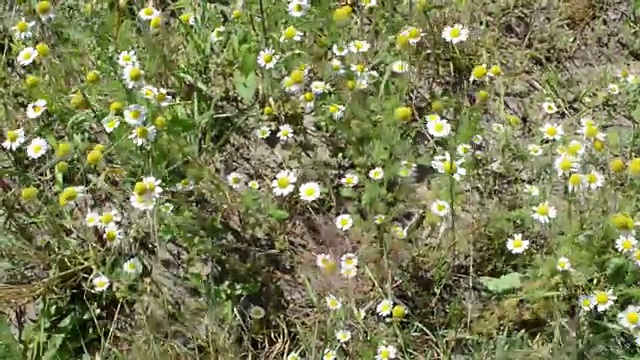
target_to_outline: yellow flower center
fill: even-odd
[[[571,143],[567,148],[567,153],[573,156],[577,156],[580,152],[582,149],[582,144],[578,143]]]
[[[112,242],[114,242],[117,238],[117,233],[114,231],[110,230],[105,233],[105,237],[107,241]]]
[[[128,265],[128,269],[131,271],[135,270],[136,268],[136,264],[132,262],[131,261]]]
[[[487,74],[487,70],[485,66],[475,66],[472,72],[473,78],[477,79],[481,79],[485,77]]]
[[[573,163],[570,159],[566,158],[563,158],[560,162],[558,166],[562,171],[568,171],[572,169]]]
[[[548,216],[549,214],[549,206],[545,204],[541,204],[543,205],[539,205],[536,210],[536,213],[541,216]]]
[[[283,35],[285,39],[292,39],[297,35],[297,31],[294,26],[290,26],[285,30]]]
[[[558,132],[556,127],[550,126],[552,127],[548,127],[545,132],[548,136],[552,137],[556,136]]]
[[[302,5],[298,3],[297,3],[293,6],[293,10],[297,12],[301,12],[303,9]]]
[[[135,67],[134,67],[130,69],[129,74],[129,78],[133,81],[139,81],[142,77],[142,72],[139,68]]]
[[[608,294],[604,292],[598,292],[595,297],[596,302],[600,305],[604,305],[608,303],[609,299]]]
[[[42,146],[37,144],[33,146],[33,151],[34,153],[38,153],[42,151]]]
[[[355,66],[356,72],[360,73],[364,73],[366,69],[366,67],[365,66],[361,64],[358,64]]]
[[[565,261],[559,261],[558,263],[558,267],[563,268],[563,269],[566,268],[567,264]]]
[[[289,186],[290,184],[290,182],[288,178],[286,177],[282,177],[277,180],[277,184],[279,188],[285,188]]]
[[[456,27],[456,28],[451,29],[450,33],[450,37],[455,39],[456,38],[460,37],[461,33],[461,29],[460,29]]]
[[[622,241],[621,246],[624,250],[631,250],[633,247],[633,243],[630,239],[626,238],[626,239]]]
[[[149,16],[153,15],[154,11],[154,9],[150,7],[147,7],[143,9],[143,13],[145,16]]]
[[[102,280],[98,280],[97,282],[96,280],[95,286],[98,288],[102,288],[106,286],[106,281]]]
[[[15,142],[18,138],[18,132],[16,131],[10,130],[12,131],[8,131],[6,135],[8,140],[12,143]]]
[[[582,307],[590,307],[591,305],[591,300],[588,298],[584,298],[586,299],[583,299],[581,303]]]
[[[347,226],[349,224],[349,220],[346,218],[342,218],[340,221],[340,225],[343,226]]]
[[[585,177],[586,182],[590,184],[596,184],[597,182],[597,177],[596,175],[591,173],[592,174],[587,174]]]
[[[305,101],[310,102],[314,100],[314,96],[313,93],[309,92],[308,92],[304,94],[304,97]]]
[[[31,59],[32,55],[32,53],[30,52],[26,52],[22,55],[22,59],[26,61]]]
[[[134,119],[138,119],[140,117],[141,113],[139,110],[133,110],[130,112],[130,116]]]
[[[302,70],[296,69],[298,70],[293,70],[290,77],[293,83],[295,84],[299,84],[303,82],[304,80],[304,73]]]
[[[411,27],[408,32],[408,35],[410,39],[415,39],[419,38],[421,34],[419,29],[414,27]]]
[[[22,33],[26,32],[29,28],[29,26],[27,22],[23,21],[19,21],[16,25],[16,30],[17,28],[18,32]]]
[[[167,98],[167,95],[165,93],[161,92],[160,92],[156,94],[156,101],[160,102],[164,102]]]
[[[517,248],[521,248],[523,245],[523,243],[521,239],[514,239],[513,243],[513,247],[517,249]]]
[[[437,123],[436,125],[435,123],[434,130],[439,133],[443,131],[445,127],[443,123]]]
[[[114,221],[114,217],[113,214],[109,213],[105,213],[101,215],[100,219],[101,223],[105,224],[106,225]]]
[[[41,1],[36,4],[36,12],[40,15],[45,15],[49,13],[51,9],[51,5],[49,1]]]
[[[357,50],[361,50],[363,47],[364,46],[363,43],[362,43],[358,41],[357,40],[354,44],[354,46]]]
[[[596,127],[592,125],[586,125],[584,133],[586,138],[592,138],[590,139],[596,138],[599,132],[597,128],[598,127]]]
[[[443,164],[443,168],[446,174],[453,174],[456,172],[457,168],[456,162],[446,161]]]
[[[569,184],[574,187],[575,187],[579,186],[582,182],[583,179],[581,175],[577,174],[572,174],[569,179]]]
[[[145,127],[140,127],[136,128],[136,136],[139,138],[145,139],[148,135],[148,129]]]
[[[264,54],[263,57],[263,61],[266,63],[271,63],[273,59],[273,56],[270,54]]]
[[[627,320],[630,324],[637,324],[640,317],[638,313],[636,312],[630,312],[626,314]]]
[[[379,354],[382,359],[388,359],[390,356],[390,351],[385,349],[386,350],[382,350]]]
[[[305,195],[310,197],[311,196],[315,195],[316,192],[314,188],[307,188],[305,191]]]

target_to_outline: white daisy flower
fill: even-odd
[[[30,64],[37,58],[38,54],[37,50],[32,47],[28,47],[24,49],[18,54],[17,60],[18,64],[22,66],[26,66]]]
[[[49,146],[46,140],[40,137],[33,139],[27,148],[27,155],[33,159],[37,159],[45,154],[49,148]]]
[[[254,190],[258,190],[260,188],[260,184],[255,180],[250,180],[247,185],[250,189]]]
[[[341,308],[342,306],[342,304],[340,300],[333,295],[328,295],[325,299],[326,304],[329,309],[332,310],[337,310]]]
[[[532,217],[536,220],[542,224],[549,223],[551,219],[555,219],[557,215],[557,211],[556,211],[555,207],[549,205],[548,201],[545,201],[536,206],[532,207],[533,212]]]
[[[449,203],[443,200],[437,200],[431,204],[431,212],[436,215],[443,217],[447,215],[449,213],[450,207]]]
[[[580,163],[579,159],[573,156],[569,155],[561,155],[555,159],[554,163],[554,167],[557,172],[557,176],[561,176],[570,174],[577,171],[579,167]]]
[[[619,86],[616,84],[609,84],[607,88],[608,92],[613,95],[615,95],[619,94],[620,90]]]
[[[559,271],[569,271],[567,272],[573,271],[572,265],[570,261],[567,257],[561,257],[557,260],[556,269]]]
[[[460,24],[456,24],[452,27],[447,25],[442,32],[442,37],[448,42],[455,44],[463,42],[467,40],[469,35],[469,30],[464,27],[464,26]]]
[[[335,223],[338,228],[343,231],[347,231],[348,230],[353,226],[353,219],[351,215],[347,214],[341,214],[336,218]]]
[[[555,103],[550,100],[548,100],[542,103],[542,105],[543,111],[547,114],[553,114],[557,112],[559,110],[558,109],[555,104]]]
[[[393,303],[391,300],[385,299],[386,300],[382,300],[377,306],[376,309],[376,313],[381,316],[385,317],[390,316],[393,308]]]
[[[99,214],[96,212],[92,211],[88,213],[87,213],[85,217],[85,224],[89,227],[93,227],[98,225],[99,223]]]
[[[296,174],[292,171],[284,170],[278,173],[272,183],[272,188],[274,195],[279,196],[286,196],[293,192],[297,178]]]
[[[128,274],[135,275],[136,275],[142,272],[143,268],[143,267],[142,263],[135,257],[130,259],[123,264],[123,271]]]
[[[107,277],[103,275],[100,275],[92,279],[93,290],[96,292],[102,292],[108,289],[109,285],[110,285],[110,281]]]
[[[118,56],[118,60],[117,58],[118,63],[121,67],[125,68],[129,66],[136,66],[138,65],[137,58],[135,51],[131,50],[127,51],[122,51]]]
[[[373,220],[374,224],[379,225],[383,223],[386,219],[386,215],[382,214],[378,214],[374,216]]]
[[[291,126],[287,124],[285,124],[279,126],[279,130],[276,136],[280,139],[278,140],[285,142],[293,138],[294,134],[293,130]]]
[[[134,126],[138,126],[143,124],[146,118],[147,113],[146,108],[137,104],[133,104],[126,107],[124,111],[124,119],[129,125]]]
[[[124,67],[122,75],[123,80],[128,88],[131,89],[145,85],[144,84],[144,71],[136,64],[131,64]]]
[[[329,106],[329,112],[334,120],[341,120],[344,116],[345,110],[345,106],[337,104],[332,104],[330,105]]]
[[[285,360],[302,360],[301,356],[296,352],[288,354]]]
[[[542,155],[543,154],[543,150],[542,147],[536,144],[532,144],[528,145],[527,149],[530,155],[537,157]]]
[[[340,343],[344,343],[348,342],[351,338],[351,332],[347,330],[337,330],[335,334],[336,338]]]
[[[228,184],[234,189],[238,189],[242,188],[246,179],[244,175],[244,174],[235,171],[228,174],[226,179]]]
[[[580,308],[584,311],[591,311],[595,305],[594,299],[590,296],[585,295],[581,295],[579,299],[579,304]]]
[[[587,188],[591,190],[595,190],[601,188],[604,184],[605,180],[603,175],[598,172],[594,170],[591,171],[591,172],[585,175],[584,174],[585,179],[584,184],[585,188]]]
[[[376,355],[375,360],[384,360],[395,359],[397,355],[397,350],[394,346],[388,345],[384,345],[384,344],[378,346]]]
[[[381,180],[384,176],[384,172],[382,168],[378,167],[375,168],[369,171],[368,175],[370,179],[377,181]]]
[[[396,60],[391,64],[391,68],[393,72],[398,74],[402,74],[406,73],[409,69],[409,64],[405,61],[400,60]]]
[[[400,168],[398,172],[398,176],[405,178],[415,175],[416,170],[417,168],[417,164],[404,160],[401,163]]]
[[[352,41],[349,45],[349,50],[353,53],[363,53],[367,52],[370,48],[370,44],[366,41],[354,40],[356,41]]]
[[[29,119],[34,119],[39,117],[47,108],[47,101],[43,99],[39,99],[33,103],[30,103],[27,107],[26,114]]]
[[[535,197],[539,196],[540,192],[539,188],[537,186],[533,185],[526,184],[524,187],[524,192],[528,194],[533,197]]]
[[[443,119],[436,120],[427,122],[427,129],[429,133],[433,136],[437,138],[441,138],[446,137],[451,133],[451,126],[448,121]]]
[[[124,236],[124,234],[122,230],[118,228],[116,224],[112,222],[106,226],[103,230],[103,238],[109,246],[116,246],[120,243]]]
[[[310,5],[309,4],[307,0],[291,0],[288,6],[288,10],[289,14],[290,15],[294,17],[301,17],[305,15]]]
[[[316,95],[320,95],[326,92],[332,91],[331,90],[331,89],[330,85],[329,85],[323,81],[313,81],[310,86],[311,88],[312,93]]]
[[[342,255],[341,260],[341,267],[344,268],[353,268],[357,267],[358,263],[358,259],[356,254],[352,253],[346,253]]]
[[[265,125],[263,125],[255,131],[256,136],[261,139],[265,139],[269,137],[271,133],[271,129],[269,126]]]
[[[156,92],[154,100],[162,107],[165,107],[171,104],[172,98],[168,93],[168,90],[164,88],[158,88]]]
[[[349,52],[349,48],[341,44],[334,44],[332,47],[332,52],[333,52],[335,56],[341,57],[342,56],[346,56]]]
[[[349,279],[351,279],[355,277],[357,274],[357,268],[349,268],[343,267],[340,269],[340,273],[344,278]]]
[[[337,355],[335,350],[329,349],[325,349],[322,359],[323,360],[335,360],[337,359]]]
[[[564,133],[563,129],[561,125],[557,124],[545,123],[540,129],[540,130],[543,134],[544,139],[553,140],[557,141],[561,139],[564,134]]]
[[[219,26],[212,31],[209,37],[209,40],[213,43],[215,43],[224,39],[224,33],[226,32],[226,28],[223,26]]]
[[[451,175],[455,180],[460,181],[462,177],[466,175],[466,169],[462,165],[464,162],[464,158],[461,158],[455,161],[454,162],[450,155],[447,151],[444,155],[439,155],[435,157],[431,164],[431,166],[439,172],[439,173]]]
[[[507,247],[510,252],[514,254],[518,254],[522,253],[528,249],[529,245],[530,244],[528,240],[523,239],[521,234],[514,234],[513,237],[508,239],[507,242]]]
[[[251,305],[248,312],[250,317],[255,320],[263,318],[266,314],[266,312],[264,308],[260,306],[256,305]]]
[[[106,133],[110,133],[114,131],[120,124],[120,121],[118,117],[111,115],[107,115],[101,122],[101,123],[104,128]]]
[[[302,200],[310,202],[317,200],[320,197],[321,193],[320,185],[316,182],[308,182],[301,185],[299,189],[300,197]]]
[[[31,38],[32,34],[31,28],[35,25],[35,21],[27,22],[23,16],[20,21],[10,29],[13,31],[14,35],[17,39],[24,40]]]
[[[617,298],[611,289],[605,291],[595,291],[592,296],[592,300],[598,312],[604,312],[612,306],[614,302]]]
[[[148,6],[146,7],[141,9],[138,13],[138,15],[141,19],[146,20],[151,20],[159,16],[160,16],[160,11],[156,9],[152,6]]]
[[[156,198],[152,196],[140,195],[133,193],[130,198],[130,202],[134,208],[141,210],[152,210],[154,207],[156,203]]]
[[[634,330],[638,328],[640,324],[640,307],[633,305],[629,305],[624,311],[619,313],[617,317],[620,325],[630,330]]]
[[[142,146],[154,141],[156,136],[156,130],[155,126],[148,126],[140,125],[131,131],[129,138],[138,146]]]
[[[340,181],[342,185],[343,185],[347,187],[353,187],[357,185],[359,179],[358,175],[354,174],[346,174]]]
[[[468,144],[459,144],[456,149],[457,152],[459,156],[463,157],[468,155],[472,151],[472,147]]]
[[[620,235],[616,241],[616,250],[622,253],[630,253],[636,250],[637,248],[637,241],[633,235],[629,234],[622,234],[624,235]]]
[[[3,148],[10,151],[14,151],[22,145],[26,140],[24,131],[21,127],[19,129],[7,131],[5,140],[2,144]]]
[[[279,59],[279,55],[275,55],[273,48],[268,48],[263,50],[259,53],[257,61],[260,66],[261,67],[268,70],[273,68]]]
[[[293,26],[288,26],[282,33],[280,37],[280,42],[284,43],[290,41],[298,42],[302,39],[303,33],[299,31]]]
[[[154,99],[157,92],[157,88],[151,85],[145,85],[141,87],[140,92],[143,96],[144,98],[149,99]]]

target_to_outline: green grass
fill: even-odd
[[[155,18],[140,13],[146,4],[131,1],[83,2],[70,0],[57,3],[22,1],[4,10],[0,102],[1,141],[15,141],[24,130],[25,143],[0,148],[0,257],[0,307],[8,320],[0,323],[0,359],[294,359],[319,359],[334,350],[338,359],[385,358],[385,348],[398,359],[565,359],[640,358],[635,342],[640,329],[623,318],[638,303],[636,245],[620,252],[615,242],[635,227],[640,168],[637,150],[639,100],[634,55],[636,5],[615,1],[568,0],[545,5],[525,1],[381,2],[375,7],[318,0],[298,18],[288,13],[287,3],[249,0],[236,4],[171,1],[157,2]],[[610,289],[618,297],[606,311],[580,309],[580,298]],[[444,28],[462,23],[470,32],[467,40],[453,44],[442,36]],[[136,73],[119,62],[119,54],[131,50],[136,54],[141,79],[122,79]],[[531,209],[546,201],[558,211],[546,224],[536,220]],[[369,43],[368,51],[334,54],[333,45],[346,46],[355,40]],[[30,36],[20,40],[14,33],[22,18],[34,22]],[[579,164],[559,175],[557,164],[563,153]],[[560,124],[565,132],[553,141],[540,128]],[[48,148],[40,158],[31,155],[35,138],[45,140]],[[509,250],[518,233],[530,246],[520,254]],[[298,31],[299,41],[279,39],[291,25]],[[273,68],[259,63],[267,49],[272,49]],[[376,314],[383,300],[393,301],[387,315]],[[293,171],[297,180],[277,183],[284,171]],[[572,272],[557,269],[563,256],[570,260]],[[20,57],[32,48],[39,54],[32,63]],[[591,173],[603,178],[602,186],[588,186]],[[358,260],[357,267],[340,264],[344,255]],[[546,114],[542,103],[551,101],[559,111]],[[348,174],[359,177],[354,187],[342,182]],[[541,146],[542,156],[531,155],[530,144]],[[347,330],[351,337],[342,344],[336,335]],[[527,184],[540,188],[537,197],[527,192]],[[46,100],[46,111],[34,109],[39,99]],[[403,73],[394,70],[401,60],[409,68]],[[301,190],[318,185],[316,197]],[[448,210],[432,208],[440,201],[448,203]],[[584,125],[586,116],[594,120],[597,128]],[[135,105],[142,107],[144,118],[137,117]],[[155,87],[147,97],[142,84]],[[321,93],[319,80],[331,88]],[[283,129],[294,135],[285,142]]]

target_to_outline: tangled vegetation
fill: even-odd
[[[640,114],[638,19],[640,4],[614,0],[510,1],[247,0],[234,3],[219,1],[24,1],[3,5],[0,132],[0,310],[0,359],[568,359],[640,359],[640,249],[636,237],[640,163],[638,141]]]

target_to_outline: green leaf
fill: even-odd
[[[269,215],[273,218],[280,221],[285,220],[289,218],[289,213],[283,210],[277,209],[272,209],[271,211],[270,209]]]
[[[341,197],[348,198],[356,198],[357,194],[352,188],[342,188],[341,187],[340,192]]]
[[[245,78],[241,73],[236,71],[234,74],[234,80],[236,91],[241,98],[246,102],[250,102],[253,98],[255,94],[257,87],[257,77],[254,72],[250,74]]]
[[[500,278],[488,277],[480,277],[481,282],[490,292],[498,294],[506,292],[520,288],[522,284],[521,280],[523,276],[521,273],[514,272],[501,276]]]
[[[239,68],[241,73],[246,77],[247,77],[254,72],[257,62],[256,57],[251,50],[249,45],[244,45],[240,47],[240,52],[242,53],[242,57]]]

